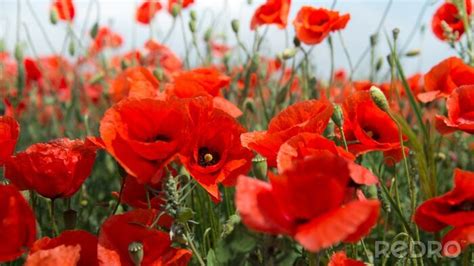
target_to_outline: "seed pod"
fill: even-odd
[[[255,175],[258,179],[265,179],[267,175],[267,168],[268,168],[267,164],[267,160],[259,155],[257,155],[252,161],[253,167],[253,171]]]
[[[400,29],[398,28],[394,28],[392,31],[392,35],[394,40],[397,40],[400,32]]]
[[[374,103],[383,111],[388,113],[390,109],[389,106],[388,102],[385,96],[381,90],[377,87],[376,86],[372,86],[369,91],[370,93],[370,95]]]

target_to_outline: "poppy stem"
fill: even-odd
[[[198,261],[201,266],[205,266],[206,265],[199,252],[195,246],[191,237],[190,236],[190,231],[191,231],[188,224],[186,222],[185,224],[185,233],[188,244],[192,251],[194,256],[196,257]]]
[[[320,258],[319,253],[316,253],[308,252],[309,266],[314,266],[319,265],[319,262]]]
[[[58,230],[56,221],[55,216],[55,199],[51,199],[50,202],[50,214],[51,218],[52,236],[54,237],[58,235]]]
[[[122,179],[121,185],[119,193],[119,197],[115,206],[113,210],[111,215],[115,215],[115,213],[116,213],[121,202],[122,197],[123,193],[123,191],[125,183],[125,178],[127,177],[123,176]]]

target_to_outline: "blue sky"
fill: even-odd
[[[397,26],[401,31],[400,38],[402,45],[412,30],[422,9],[427,5],[426,11],[421,21],[426,27],[426,32],[422,38],[418,30],[407,49],[422,49],[421,57],[404,60],[408,72],[425,71],[444,58],[455,53],[446,44],[434,38],[429,25],[431,17],[441,1],[407,0],[393,0],[391,7],[385,19],[380,37],[380,46],[378,50],[380,56],[385,56],[388,52],[383,33],[389,32]],[[351,14],[351,19],[346,29],[341,32],[351,56],[352,61],[356,61],[368,45],[370,34],[375,33],[389,0],[338,0],[335,9],[341,12]],[[240,19],[242,31],[241,36],[247,42],[251,42],[253,34],[249,29],[249,22],[255,8],[264,1],[254,0],[252,5],[248,5],[246,0],[196,0],[192,9],[197,10],[198,20],[203,20],[203,24],[208,24],[217,16],[219,19],[214,32],[228,32],[228,42],[232,44],[235,40],[230,32],[230,20],[234,18]],[[98,0],[101,7],[100,22],[107,25],[124,36],[126,49],[141,45],[149,36],[149,29],[134,22],[134,9],[139,0]],[[0,36],[6,39],[8,47],[12,47],[16,39],[17,0],[0,0]],[[47,32],[48,36],[56,50],[60,50],[66,30],[65,25],[50,25],[48,19],[50,0],[29,0]],[[26,4],[26,0],[21,0],[22,4],[21,21],[26,24],[34,41],[35,50],[42,54],[50,53],[46,41]],[[264,44],[264,53],[272,56],[285,48],[285,32],[274,27],[270,27],[267,40]],[[327,44],[323,43],[315,48],[312,55],[317,67],[318,74],[327,75],[329,67],[329,56]],[[293,0],[289,21],[291,21],[301,6],[308,5],[327,7],[331,6],[333,0]],[[159,13],[155,22],[156,38],[161,39],[170,26],[172,19],[165,11]],[[79,32],[85,20],[89,0],[75,0],[77,16],[74,27]],[[335,47],[335,60],[337,68],[348,66],[337,34],[334,39]],[[179,55],[184,53],[181,31],[175,31],[168,43]],[[363,77],[367,74],[368,61],[364,61],[358,76]],[[96,9],[91,13],[88,28],[95,21]],[[293,30],[289,24],[289,36],[293,36]],[[22,32],[21,37],[25,41],[27,36]]]

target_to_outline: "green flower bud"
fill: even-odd
[[[173,223],[173,224],[170,229],[170,239],[175,242],[182,244],[187,244],[187,240],[184,233],[184,227],[182,224],[178,223]]]
[[[209,42],[211,40],[212,34],[212,28],[209,28],[205,31],[204,36],[204,40],[205,42]]]
[[[375,47],[377,45],[378,41],[378,34],[374,34],[370,36],[370,43],[371,47]]]
[[[54,9],[51,9],[49,18],[52,25],[53,23],[53,25],[57,24],[58,20],[58,14],[56,8],[52,8]]]
[[[261,156],[259,155],[258,155],[252,160],[253,166],[253,171],[255,175],[258,179],[265,179],[267,175],[267,160]]]
[[[378,87],[374,86],[373,85],[370,89],[370,95],[374,103],[383,111],[388,113],[390,109],[389,106],[388,102],[384,94]]]
[[[129,244],[128,249],[129,254],[130,258],[133,262],[135,266],[140,266],[142,262],[144,257],[144,253],[143,244],[139,242],[133,242]]]
[[[397,40],[400,32],[400,29],[398,28],[394,28],[392,31],[392,35],[394,40]]]
[[[104,77],[104,73],[102,72],[100,72],[96,74],[91,78],[90,83],[90,84],[94,85],[99,83],[102,82],[102,81]]]
[[[99,27],[99,25],[97,21],[95,24],[94,22],[94,24],[90,31],[90,35],[92,39],[95,39],[98,33]]]
[[[196,24],[196,21],[192,20],[190,20],[188,25],[191,32],[194,33],[196,32],[196,26],[197,28]]]
[[[334,111],[332,117],[332,119],[334,122],[338,127],[342,127],[343,123],[343,116],[342,107],[341,109],[340,105],[334,104]]]
[[[164,73],[162,69],[161,68],[157,68],[153,70],[153,75],[160,81],[164,80]]]
[[[190,16],[191,20],[196,21],[197,19],[197,13],[193,10],[190,11]]]
[[[73,40],[72,39],[69,43],[68,51],[71,56],[74,56],[76,50],[75,48],[75,44]]]
[[[300,47],[301,45],[301,41],[295,36],[293,40],[293,43],[295,47]]]
[[[126,60],[122,59],[124,60],[121,60],[121,68],[122,70],[126,70],[128,68],[129,64]]]
[[[240,24],[239,20],[235,19],[234,18],[231,22],[231,26],[234,33],[238,33],[240,28]]]
[[[181,6],[182,5],[178,4],[175,3],[172,7],[172,11],[171,13],[173,17],[174,18],[175,18],[180,14],[181,10]]]
[[[383,57],[379,57],[376,63],[375,68],[375,69],[377,72],[380,71],[381,67],[382,68],[384,60]]]
[[[409,51],[404,55],[408,57],[413,57],[417,56],[421,53],[420,49],[414,49]]]
[[[183,223],[187,222],[193,218],[194,214],[192,210],[193,209],[191,209],[187,207],[180,207],[177,212],[177,218],[176,216],[177,221]]]

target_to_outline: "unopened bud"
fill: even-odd
[[[54,8],[50,10],[50,15],[49,17],[51,24],[55,25],[56,23],[57,25],[58,19],[58,15],[57,10],[58,9]]]
[[[255,175],[258,179],[265,180],[267,175],[267,170],[268,166],[267,165],[267,159],[259,155],[257,155],[253,160],[252,158],[253,170],[253,171]]]
[[[341,109],[340,105],[334,104],[334,110],[333,112],[332,119],[334,122],[339,128],[342,127],[343,123],[343,116],[342,107]]]
[[[190,16],[191,20],[196,21],[197,19],[197,13],[193,10],[190,11]]]
[[[131,242],[128,247],[128,251],[130,258],[133,262],[135,266],[140,266],[142,262],[144,257],[144,253],[143,244],[139,242]]]
[[[374,34],[370,36],[370,43],[371,47],[375,47],[377,45],[378,41],[378,34]]]
[[[187,207],[180,207],[177,212],[176,220],[179,222],[183,223],[187,222],[193,218],[194,214],[192,210],[193,209],[191,209]]]
[[[190,20],[188,25],[191,32],[194,33],[196,32],[196,21],[192,20]]]
[[[73,40],[72,39],[69,43],[68,51],[71,56],[74,56],[76,50],[75,48],[75,44]]]
[[[377,72],[382,68],[384,59],[382,58],[384,57],[379,57],[379,58],[376,63],[375,68],[375,69]]]
[[[211,40],[212,34],[212,28],[209,28],[205,31],[204,36],[204,40],[205,42],[209,42]]]
[[[90,35],[92,39],[95,39],[98,33],[99,27],[99,25],[97,21],[95,24],[94,22],[94,24],[90,31]]]
[[[123,70],[127,69],[129,65],[127,61],[123,59],[122,61],[121,59],[121,69]]]
[[[187,242],[186,238],[184,234],[184,227],[182,224],[178,223],[173,223],[173,224],[170,229],[170,239],[175,242],[183,244],[187,244]]]
[[[176,2],[173,6],[171,11],[172,11],[171,13],[173,17],[174,18],[175,18],[180,14],[181,10],[181,6],[180,4],[176,4]]]
[[[301,41],[295,36],[293,40],[293,43],[295,47],[300,47],[301,45]]]
[[[285,49],[282,53],[282,58],[283,60],[287,60],[293,58],[296,54],[297,50],[293,48],[289,48]]]
[[[240,24],[239,20],[235,19],[234,18],[231,22],[231,26],[234,33],[238,33],[240,28]]]
[[[417,56],[422,52],[418,49],[414,49],[409,51],[404,55],[408,57],[413,57]]]
[[[389,113],[389,105],[387,100],[384,94],[378,87],[374,86],[372,86],[369,91],[370,93],[370,95],[373,101],[379,108],[385,112]]]
[[[394,28],[392,31],[392,35],[394,40],[397,40],[400,32],[400,29],[398,28]]]
[[[158,79],[160,81],[164,80],[164,73],[162,69],[161,68],[157,68],[153,70],[153,74],[157,80]]]
[[[103,80],[104,76],[104,73],[102,72],[100,72],[96,74],[91,78],[90,83],[90,84],[94,85],[99,83]]]

